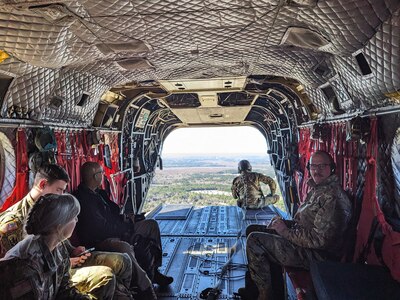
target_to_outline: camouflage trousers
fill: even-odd
[[[287,267],[294,267],[308,269],[312,260],[317,261],[326,260],[326,255],[321,251],[303,248],[295,245],[277,234],[274,230],[268,229],[264,225],[264,228],[258,227],[253,227],[264,232],[253,231],[248,229],[249,233],[247,240],[246,250],[248,262],[248,266],[252,279],[255,283],[259,292],[259,300],[279,299],[278,295],[282,295],[281,291],[272,290],[281,288],[278,283],[282,282],[282,266]]]
[[[131,274],[132,264],[131,260],[127,254],[106,252],[94,251],[81,267],[71,269],[70,272],[72,285],[76,287],[81,293],[89,295],[92,299],[116,299],[120,298],[125,299],[131,299],[131,293],[129,290],[131,279]]]

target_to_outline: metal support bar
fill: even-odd
[[[58,129],[81,130],[92,131],[97,130],[103,132],[110,132],[119,133],[122,131],[118,130],[108,129],[104,129],[100,127],[88,127],[83,125],[71,124],[63,124],[51,122],[42,122],[24,119],[0,119],[0,127],[7,128],[40,128],[49,127],[53,129]]]
[[[331,123],[345,121],[353,119],[355,117],[363,117],[361,118],[372,116],[377,116],[395,113],[400,113],[400,106],[392,106],[394,107],[384,108],[379,108],[362,111],[355,112],[351,114],[347,114],[343,116],[338,116],[326,118],[326,119],[307,122],[297,126],[299,128],[303,128],[311,126],[315,124],[316,123]]]
[[[131,169],[126,169],[121,171],[120,171],[110,175],[112,177],[117,176],[117,175],[131,171],[133,170]]]

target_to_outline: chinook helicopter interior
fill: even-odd
[[[353,203],[353,230],[349,239],[349,255],[344,261],[384,266],[390,273],[388,280],[400,280],[400,52],[400,2],[396,0],[236,0],[122,1],[0,0],[0,203],[3,211],[18,201],[27,193],[32,170],[43,161],[53,161],[65,168],[71,177],[70,192],[79,184],[79,166],[87,160],[99,161],[105,169],[106,187],[124,212],[140,214],[157,167],[161,165],[162,144],[172,131],[179,128],[201,126],[254,126],[265,136],[269,149],[265,155],[270,157],[285,204],[287,217],[293,216],[307,193],[307,162],[316,148],[331,152],[336,164],[336,173]],[[216,297],[231,299],[238,288],[244,285],[245,237],[236,233],[242,226],[271,219],[276,213],[273,206],[257,219],[249,213],[243,224],[240,208],[219,206],[197,207],[190,205],[159,207],[146,216],[159,222],[162,235],[164,263],[161,270],[176,279],[169,289],[157,291],[161,299],[196,299],[209,287]],[[288,299],[303,299],[305,288],[303,271],[288,270]],[[319,299],[328,299],[318,294],[318,286],[331,281],[328,274],[320,272],[319,281],[312,277]],[[342,299],[352,299],[343,285],[332,289],[345,293]],[[331,273],[346,278],[344,268]],[[359,274],[349,276],[349,281],[356,282]],[[367,282],[369,287],[381,281],[373,279]],[[221,268],[227,262],[231,263],[229,268]],[[355,291],[357,283],[347,289]],[[369,297],[376,295],[371,287]],[[234,247],[236,251],[234,256],[229,255]],[[365,277],[359,284],[365,287]]]

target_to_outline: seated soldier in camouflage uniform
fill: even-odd
[[[92,298],[101,299],[111,291],[113,293],[115,284],[110,279],[114,273],[117,279],[117,290],[115,294],[131,296],[128,290],[131,280],[131,272],[132,264],[130,258],[125,254],[120,253],[102,252],[97,251],[76,257],[86,249],[82,246],[74,248],[68,241],[65,241],[66,248],[71,256],[70,260],[71,266],[71,282],[83,293],[90,294]],[[29,211],[37,200],[43,195],[50,193],[57,194],[63,194],[70,179],[68,175],[64,169],[54,164],[50,164],[40,168],[35,175],[34,183],[32,188],[28,194],[20,201],[0,214],[0,240],[2,251],[4,252],[9,250],[25,237],[26,233],[24,229]]]
[[[237,199],[237,206],[249,209],[256,209],[264,207],[270,204],[274,204],[279,200],[279,196],[275,195],[276,185],[274,181],[271,177],[255,172],[251,172],[252,168],[248,160],[241,160],[238,165],[238,172],[241,175],[234,179],[231,188],[233,197]],[[269,185],[270,191],[270,195],[264,197],[260,184],[261,182],[265,184]]]
[[[79,202],[73,196],[68,194],[62,195],[48,194],[39,198],[35,203],[29,213],[26,225],[26,231],[29,235],[8,251],[3,261],[6,262],[12,259],[19,259],[19,264],[23,266],[22,270],[24,275],[21,279],[25,282],[23,289],[17,292],[11,287],[11,295],[18,293],[18,299],[92,299],[87,295],[81,294],[75,287],[71,285],[69,271],[70,267],[69,256],[62,242],[70,237],[77,222],[77,216],[80,210]],[[115,288],[115,278],[109,268],[108,273],[109,278],[102,278],[113,284],[110,286]],[[112,299],[113,295],[113,288],[107,292],[102,299]],[[21,287],[20,281],[16,283],[16,287]]]
[[[246,288],[239,289],[238,293],[245,299],[257,299],[257,294],[259,300],[272,299],[276,300],[284,299],[282,271],[282,266],[309,269],[310,260],[321,261],[329,259],[338,260],[342,255],[342,246],[344,239],[344,234],[348,226],[351,215],[351,203],[339,183],[338,177],[334,174],[335,164],[330,154],[324,151],[316,151],[312,156],[308,165],[312,179],[307,183],[311,188],[304,202],[299,208],[292,222],[288,222],[277,217],[273,218],[267,228],[261,229],[259,225],[255,230],[247,230],[249,234],[246,247],[249,269],[252,281],[246,282]],[[247,285],[255,284],[256,288],[251,288]]]

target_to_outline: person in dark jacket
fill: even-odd
[[[95,247],[104,251],[114,251],[126,253],[131,257],[133,264],[132,282],[140,288],[141,293],[154,294],[152,282],[161,285],[168,285],[173,282],[173,278],[160,273],[158,269],[162,262],[161,238],[158,223],[154,220],[143,220],[135,222],[129,218],[127,222],[120,213],[120,209],[118,205],[109,199],[106,191],[100,189],[103,179],[103,169],[97,162],[86,162],[81,168],[81,177],[82,181],[75,193],[81,204],[81,210],[77,227],[77,233],[81,242],[87,247]],[[141,255],[144,250],[147,250],[147,255]]]
[[[242,288],[237,292],[244,298],[251,299],[268,300],[272,299],[277,300],[283,299],[282,272],[282,266],[309,269],[311,260],[321,261],[329,259],[340,260],[344,236],[351,217],[351,203],[346,194],[340,185],[338,177],[334,174],[335,170],[335,164],[330,154],[324,151],[316,151],[311,157],[308,167],[312,178],[308,183],[311,189],[304,202],[299,208],[292,222],[288,222],[278,217],[273,218],[268,228],[263,229],[258,225],[251,225],[246,230],[249,235],[247,241],[246,249],[251,280],[256,285],[256,289]]]

